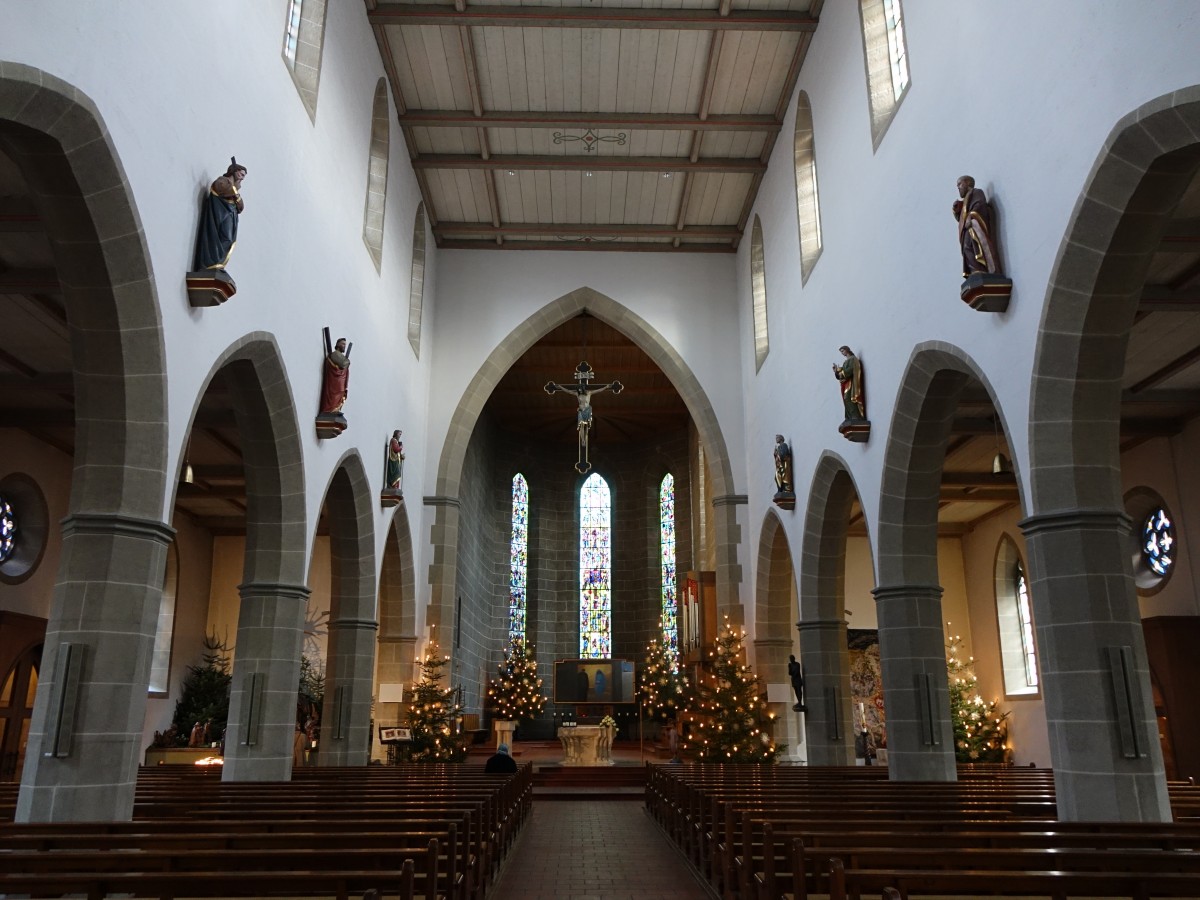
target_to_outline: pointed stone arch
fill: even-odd
[[[323,714],[320,764],[324,766],[365,765],[368,754],[375,657],[376,619],[376,578],[373,494],[359,451],[351,448],[341,457],[324,492],[330,544],[331,592],[326,697]]]
[[[22,174],[49,240],[70,327],[75,403],[75,458],[57,580],[50,611],[39,688],[30,725],[27,759],[15,817],[20,821],[127,819],[131,816],[152,650],[168,544],[174,533],[163,521],[168,443],[165,343],[150,259],[137,207],[116,148],[96,104],[74,86],[34,67],[6,62],[0,68],[0,145]],[[66,648],[86,660],[76,694],[77,710],[69,743],[56,726],[62,694],[56,673]],[[103,610],[105,641],[97,642],[92,610]]]
[[[796,594],[795,573],[790,546],[784,525],[775,509],[770,507],[764,516],[759,538],[755,598],[754,641],[756,673],[766,684],[790,684],[787,668],[793,649],[793,632],[796,609],[793,601]],[[800,735],[797,720],[792,710],[794,701],[769,703],[769,711],[775,715],[773,740],[787,744],[790,758],[798,748]]]
[[[432,590],[428,620],[444,627],[453,622],[457,546],[459,493],[465,457],[472,433],[488,398],[507,370],[542,336],[585,310],[626,335],[661,368],[684,400],[702,441],[714,485],[713,500],[717,549],[717,595],[719,609],[734,621],[742,622],[740,592],[741,570],[737,560],[740,537],[736,519],[737,508],[746,502],[745,496],[734,494],[734,480],[727,446],[711,402],[685,360],[654,327],[625,306],[590,287],[581,287],[545,305],[500,340],[468,384],[450,421],[438,464],[434,495],[425,498],[426,504],[434,507],[433,556],[429,578]]]
[[[215,361],[193,403],[192,421],[210,384],[220,371],[225,381],[241,442],[247,497],[245,552],[227,735],[223,780],[290,780],[300,650],[307,597],[307,524],[303,454],[293,394],[277,340],[268,332],[250,332],[233,343]],[[258,727],[248,728],[253,717]]]
[[[1064,819],[1171,820],[1141,621],[1127,550],[1129,522],[1122,503],[1119,442],[1121,385],[1127,342],[1151,260],[1175,207],[1200,166],[1200,84],[1149,100],[1116,123],[1099,153],[1070,218],[1048,284],[1036,345],[1030,399],[1029,443],[1031,515],[1021,523],[1026,539],[1034,613],[1059,816]],[[1110,686],[1117,652],[1123,675],[1134,688],[1125,698],[1114,697]],[[1143,753],[1130,756],[1128,734]]]
[[[815,467],[806,508],[799,581],[800,643],[806,686],[808,760],[811,765],[854,765],[851,689],[845,611],[845,572],[848,525],[852,502],[860,496],[847,462],[839,455],[826,450]]]
[[[885,451],[877,533],[875,594],[887,714],[889,762],[892,777],[898,780],[955,780],[956,772],[949,702],[937,553],[938,511],[942,473],[951,427],[961,391],[972,377],[983,384],[1003,421],[1003,414],[987,376],[963,350],[945,342],[927,342],[915,346],[903,375]]]
[[[383,548],[379,579],[377,658],[376,684],[407,684],[413,680],[417,641],[416,620],[416,582],[412,535],[406,501],[401,501],[392,517]],[[395,703],[379,701],[376,718],[385,722],[399,720],[400,706]],[[376,756],[384,758],[383,748],[376,743]]]

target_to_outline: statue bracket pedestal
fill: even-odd
[[[220,306],[236,293],[236,283],[226,272],[217,268],[186,272],[185,281],[190,306],[194,308],[206,308]]]
[[[322,439],[330,439],[335,438],[348,428],[348,423],[344,415],[340,413],[321,413],[316,418],[316,428],[318,437]]]
[[[838,429],[839,433],[850,442],[863,443],[867,442],[870,435],[871,423],[867,420],[853,420],[847,419],[842,422]]]
[[[777,491],[773,498],[774,504],[780,508],[786,510],[794,510],[796,503],[796,495],[794,491]]]
[[[998,274],[973,273],[963,281],[960,291],[960,298],[974,310],[984,312],[1002,313],[1007,310],[1012,290],[1012,280]]]
[[[385,488],[380,492],[380,507],[386,509],[400,505],[403,501],[403,492],[397,489]],[[318,430],[321,428],[318,423]]]

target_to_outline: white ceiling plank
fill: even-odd
[[[733,135],[726,133],[706,133],[703,139],[702,150],[704,156],[713,157],[725,157],[729,155],[733,139]]]
[[[542,45],[545,99],[545,109],[554,110],[563,110],[565,98],[563,76],[563,29],[540,29],[538,35]]]
[[[431,200],[438,211],[439,220],[444,218],[453,221],[464,221],[462,208],[453,172],[446,170],[436,170],[429,173],[428,182],[432,196]]]
[[[584,59],[583,48],[583,30],[578,28],[555,29],[562,37],[562,67],[563,110],[568,111],[582,111],[582,67]]]
[[[474,27],[472,31],[472,43],[474,47],[476,71],[483,109],[503,109],[494,94],[494,68],[490,55],[490,47],[487,37],[488,28]]]
[[[509,175],[501,171],[496,177],[497,196],[500,208],[500,221],[507,223],[524,221],[522,214],[520,185],[518,175]]]
[[[779,57],[780,42],[777,35],[762,35],[759,40],[757,57],[748,60],[748,78],[746,90],[739,111],[752,110],[757,112],[763,105],[768,94],[772,112],[778,100],[778,89],[768,92],[767,87],[769,79],[767,69],[762,63],[765,59],[773,64]],[[784,75],[786,73],[786,67],[790,60],[790,56],[785,63]]]
[[[492,128],[486,129],[489,145],[493,155],[513,155],[516,151],[516,128]]]
[[[512,109],[523,111],[530,109],[528,98],[528,90],[524,52],[525,48],[523,37],[524,28],[502,28],[506,58],[510,100],[513,104]]]
[[[596,172],[591,180],[595,182],[595,196],[596,216],[595,221],[599,224],[613,224],[611,207],[613,183],[612,172]]]
[[[491,220],[486,205],[486,196],[484,200],[484,209],[480,209],[471,178],[473,172],[465,171],[455,171],[454,179],[461,209],[462,220],[471,222]],[[441,220],[447,220],[444,215]]]
[[[722,178],[717,197],[712,220],[709,224],[737,224],[749,186],[750,178],[743,176],[728,176]]]
[[[432,140],[432,134],[444,129],[429,129],[421,127],[415,127],[411,129],[414,147],[419,154],[436,152]]]
[[[397,27],[390,27],[385,30],[391,49],[393,60],[393,65],[399,85],[400,91],[408,105],[415,105],[418,101],[418,94],[411,54],[407,52],[405,29]]]
[[[665,32],[655,31],[642,31],[641,35],[635,80],[634,110],[648,112],[655,108],[655,99],[654,94],[660,36]]]
[[[521,29],[523,42],[528,109],[538,111],[554,108],[548,105],[547,90],[547,82],[548,78],[544,53],[542,35],[547,29]],[[556,72],[554,78],[558,77]]]
[[[470,91],[467,81],[462,43],[458,28],[444,26],[435,30],[436,41],[433,34],[427,34],[426,38],[437,101],[440,108],[472,109]],[[449,106],[440,107],[443,103]]]
[[[596,199],[596,177],[585,172],[582,174],[581,189],[581,205],[579,221],[586,224],[596,224],[597,220],[596,215],[597,200]]]
[[[609,29],[601,29],[599,37],[599,80],[597,97],[598,103],[597,110],[613,112],[617,109],[617,89],[619,73],[621,31]]]
[[[561,171],[551,171],[550,176],[550,181],[552,216],[550,220],[555,223],[561,223],[570,221],[568,210],[567,195],[568,191],[567,184],[568,173]]]
[[[582,210],[582,173],[574,171],[567,171],[563,173],[564,196],[566,211],[564,222],[577,222],[581,220]]]
[[[745,111],[762,114],[774,114],[780,93],[787,88],[787,79],[800,37],[795,35],[776,35],[776,49],[773,62],[768,66],[765,59],[758,64],[767,74],[762,95],[759,101],[757,109],[753,109],[748,105]]]
[[[486,46],[491,99],[484,102],[485,108],[506,109],[513,109],[507,64],[507,53],[504,35],[505,29],[494,27],[482,28],[484,41],[475,43]]]
[[[537,198],[536,193],[536,177],[539,173],[531,171],[522,171],[517,173],[520,189],[522,213],[522,222],[538,222]]]
[[[669,178],[658,178],[654,204],[650,219],[653,224],[674,225],[685,178],[679,175],[673,175]]]
[[[730,90],[730,84],[734,76],[734,70],[738,54],[744,35],[739,32],[724,35],[721,47],[716,64],[716,74],[709,106],[710,113],[723,113],[727,111],[727,100]]]
[[[610,221],[615,224],[622,224],[636,222],[636,218],[631,218],[627,213],[627,189],[630,173],[624,172],[612,173],[612,181],[609,193],[610,198],[609,211]]]
[[[655,186],[649,177],[649,173],[640,173],[631,173],[627,185],[627,193],[626,208],[630,210],[632,217],[629,221],[644,222],[650,222],[654,213],[655,199]]]
[[[679,47],[679,32],[660,32],[655,56],[649,112],[665,112],[669,110],[674,75]]]
[[[581,29],[580,89],[581,93],[581,110],[600,110],[600,108],[601,36],[602,32],[597,29]]]
[[[436,91],[433,84],[430,62],[425,42],[425,32],[429,30],[436,31],[436,26],[417,26],[404,28],[404,52],[410,61],[413,77],[413,95],[406,95],[407,104],[420,108],[436,108]]]

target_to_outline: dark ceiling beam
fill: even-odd
[[[410,127],[444,128],[449,127],[473,128],[477,127],[552,128],[590,128],[594,130],[623,129],[711,131],[722,132],[760,132],[777,133],[781,124],[771,115],[720,115],[703,118],[690,114],[609,112],[522,111],[483,111],[478,117],[471,110],[429,110],[413,109],[397,117],[401,124]]]
[[[245,479],[245,468],[241,465],[225,465],[192,463],[194,476],[199,480],[240,479]]]
[[[1015,473],[1007,472],[994,474],[990,472],[953,472],[943,471],[941,481],[943,488],[955,487],[962,488],[966,487],[987,488],[1010,486],[1016,487]]]
[[[482,249],[505,250],[609,251],[630,252],[705,253],[734,253],[734,249],[728,242],[696,243],[683,243],[676,247],[667,242],[645,243],[636,243],[625,241],[542,241],[506,240],[502,245],[486,240],[455,240],[445,239],[438,244],[441,249],[454,250],[471,250]]]
[[[681,157],[562,156],[552,155],[494,155],[486,160],[474,155],[452,154],[420,154],[411,161],[415,170],[444,169],[481,169],[495,171],[542,170],[553,171],[623,171],[694,172],[740,174],[753,174],[765,171],[766,166],[757,158],[707,158],[694,161]]]
[[[1174,359],[1130,387],[1126,394],[1133,395],[1139,394],[1148,388],[1167,380],[1200,360],[1200,347],[1196,347]]]
[[[205,487],[199,484],[182,482],[179,486],[177,494],[177,501],[202,500],[206,499],[223,500],[231,499],[245,501],[247,494],[245,486],[222,485]],[[197,481],[201,480],[197,476]]]
[[[562,236],[645,237],[660,237],[667,238],[676,236],[732,239],[738,235],[735,225],[687,226],[680,233],[674,225],[621,225],[530,223],[511,223],[498,227],[485,223],[443,222],[436,229],[447,238],[468,236],[484,237],[532,235],[553,237]]]
[[[1200,311],[1200,289],[1179,289],[1175,290],[1163,285],[1146,285],[1143,289],[1138,308],[1139,312],[1193,312]]]
[[[1200,409],[1200,390],[1188,389],[1163,389],[1140,392],[1136,394],[1130,391],[1123,391],[1121,398],[1121,406],[1136,406],[1160,404],[1165,405],[1192,406]]]
[[[972,487],[947,487],[943,485],[939,495],[941,501],[977,503],[996,502],[1014,502],[1020,498],[1016,486]]]
[[[736,10],[723,17],[718,10],[602,7],[491,6],[471,5],[460,11],[448,5],[426,5],[380,2],[367,16],[371,25],[449,25],[552,28],[624,28],[633,29],[812,32],[817,28],[817,18],[806,13],[766,10]]]
[[[15,293],[36,293],[45,292],[56,293],[61,289],[56,272],[53,268],[30,268],[26,269],[18,268],[0,270],[0,292]]]
[[[75,410],[71,408],[56,409],[20,407],[0,407],[0,421],[12,427],[73,427],[75,423]],[[193,424],[208,427],[235,427],[233,410],[200,410]]]
[[[7,393],[36,392],[63,394],[72,394],[74,389],[73,375],[69,372],[62,373],[42,373],[30,376],[7,373],[0,373],[0,390]]]

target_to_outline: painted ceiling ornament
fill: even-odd
[[[592,385],[591,381],[595,372],[585,359],[576,368],[574,377],[575,385],[566,385],[549,381],[543,388],[547,394],[562,392],[576,395],[578,403],[577,422],[578,457],[575,466],[577,472],[584,474],[591,469],[589,457],[589,434],[593,419],[591,396],[609,389],[614,394],[619,394],[623,389],[623,385],[617,380],[601,385]]]
[[[958,237],[963,265],[963,283],[960,289],[960,298],[977,311],[994,312],[1006,312],[1011,295],[1012,281],[1004,276],[1000,260],[995,211],[983,190],[976,187],[975,179],[969,175],[962,175],[956,181],[959,198],[952,205],[952,212],[958,224]]]
[[[836,379],[839,383],[844,409],[844,419],[837,429],[845,438],[853,442],[866,442],[870,433],[870,423],[866,416],[864,376],[861,362],[848,346],[843,345],[839,350],[843,357],[843,362],[833,364],[832,368]]]
[[[555,132],[552,137],[555,145],[578,141],[582,142],[586,152],[593,152],[600,142],[613,143],[621,147],[626,144],[628,136],[626,132],[621,132],[614,135],[599,135],[590,127],[581,135],[571,135],[560,132]]]

